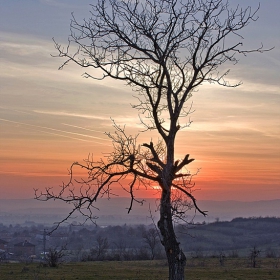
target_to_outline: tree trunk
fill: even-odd
[[[170,192],[163,191],[162,194],[160,208],[160,219],[158,223],[158,227],[161,233],[162,239],[162,243],[165,249],[169,267],[169,280],[184,280],[184,270],[186,262],[186,258],[179,245],[180,243],[177,242],[176,236],[174,230],[172,219],[171,202]]]

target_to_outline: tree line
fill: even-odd
[[[62,259],[66,261],[93,261],[114,260],[119,261],[164,259],[165,257],[161,244],[161,237],[153,223],[149,226],[141,225],[128,225],[124,225],[101,227],[94,225],[75,226],[71,225],[61,227],[50,235],[47,235],[45,247],[46,251],[57,255],[63,249]],[[275,258],[280,257],[280,218],[272,217],[255,217],[251,218],[236,218],[231,221],[218,221],[206,224],[178,225],[175,228],[176,235],[180,238],[182,247],[188,258],[197,258],[223,255],[229,257],[246,257],[255,248],[254,252],[258,252],[258,257],[266,257]],[[10,244],[26,240],[36,245],[36,255],[40,256],[44,246],[43,242],[44,226],[36,224],[29,226],[12,225],[8,226],[0,224],[0,239],[6,240],[9,235]]]

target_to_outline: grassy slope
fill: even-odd
[[[163,261],[129,261],[125,262],[98,262],[74,263],[64,264],[57,268],[49,268],[43,267],[38,264],[24,264],[20,263],[8,264],[0,263],[0,280],[15,280],[19,279],[24,280],[84,280],[94,279],[97,280],[124,280],[128,279],[139,280],[168,280],[168,268]],[[186,270],[186,279],[196,280],[225,279],[229,280],[234,279],[263,280],[280,279],[280,265],[273,259],[262,259],[259,268],[249,268],[247,260],[243,259],[238,259],[226,260],[224,268],[219,265],[218,259],[196,259],[188,262]],[[275,266],[278,264],[278,268]]]

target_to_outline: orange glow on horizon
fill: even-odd
[[[2,189],[0,193],[1,198],[14,196],[19,197],[33,197],[34,193],[33,189],[40,187],[51,187],[58,189],[62,182],[67,182],[68,178],[68,169],[74,160],[78,158],[82,161],[88,155],[86,146],[75,150],[75,142],[66,142],[62,149],[59,145],[47,146],[44,150],[44,145],[33,140],[33,145],[28,147],[28,141],[19,143],[23,146],[16,146],[15,142],[11,141],[4,143],[5,147],[12,145],[18,148],[19,153],[12,154],[9,161],[5,160],[9,155],[9,149],[4,151],[4,156],[0,162],[0,170],[1,184],[6,190]],[[220,200],[221,199],[229,199],[233,197],[243,199],[251,199],[250,189],[254,189],[255,197],[258,198],[258,193],[262,193],[267,188],[271,190],[261,197],[274,198],[280,197],[277,165],[276,160],[270,159],[270,166],[263,166],[263,161],[252,161],[249,157],[239,158],[235,161],[230,157],[225,157],[217,156],[213,153],[209,160],[203,155],[198,154],[197,159],[188,166],[192,174],[196,173],[199,168],[199,173],[191,179],[196,184],[193,190],[195,196],[200,199],[204,199],[208,198]],[[157,198],[160,194],[160,187],[155,185],[150,188],[140,187],[134,191],[137,197],[150,197]],[[128,196],[130,195],[119,187],[114,187],[112,192],[120,196]],[[99,156],[93,156],[97,161],[102,155],[98,149]],[[239,196],[236,192],[243,194]],[[203,162],[199,158],[205,159]]]

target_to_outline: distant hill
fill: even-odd
[[[32,199],[10,199],[6,200],[0,199],[0,223],[7,224],[23,223],[29,221],[39,222],[48,224],[56,222],[62,219],[69,211],[71,206],[59,201],[42,202]],[[193,222],[212,222],[216,220],[223,221],[228,221],[238,217],[280,217],[280,199],[276,200],[268,200],[248,202],[234,201],[214,201],[206,200],[198,202],[201,209],[208,211],[207,218],[197,214]],[[127,215],[127,208],[130,202],[129,198],[113,198],[109,200],[104,198],[98,200],[96,205],[99,209],[95,215],[99,217],[98,222],[100,225],[117,224],[141,224],[139,223],[147,224],[151,223],[150,214],[157,220],[158,216],[158,211],[156,211],[158,203],[153,198],[145,199],[143,205],[135,203],[131,212]],[[195,214],[190,211],[189,218],[192,219]]]
[[[216,254],[223,252],[227,255],[236,256],[247,256],[255,245],[260,252],[262,257],[280,257],[280,218],[274,218],[268,217],[266,218],[236,218],[231,221],[217,222],[193,226],[186,230],[177,228],[178,234],[177,233],[178,238],[181,242],[183,250],[191,252],[191,256],[200,257],[203,255]]]
[[[200,208],[208,210],[209,217],[213,218],[214,217],[227,221],[232,219],[236,217],[264,217],[268,216],[273,217],[280,217],[280,198],[275,200],[265,200],[248,202],[234,201],[209,201],[211,200],[200,201]]]

